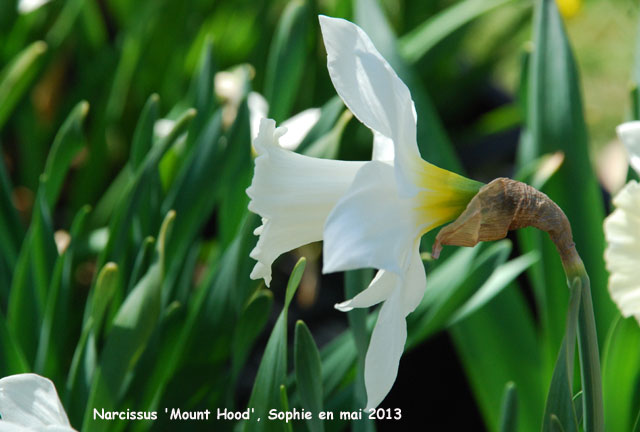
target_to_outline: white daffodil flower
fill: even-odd
[[[348,21],[320,16],[320,22],[328,57],[328,68],[334,87],[354,116],[373,131],[377,141],[393,142],[394,154],[393,165],[375,161],[368,163],[359,170],[351,186],[327,218],[324,233],[324,272],[330,272],[373,267],[380,270],[368,288],[349,301],[336,305],[341,311],[357,307],[368,307],[384,301],[370,342],[365,364],[365,382],[368,398],[367,408],[374,408],[384,399],[394,383],[406,339],[406,316],[416,308],[423,296],[426,286],[426,277],[419,251],[420,238],[426,232],[457,217],[480,188],[481,184],[430,164],[420,157],[416,137],[416,112],[409,90],[376,48],[363,30]]]
[[[613,198],[613,203],[616,208],[605,220],[604,228],[607,245],[605,252],[605,259],[610,276],[609,281],[609,293],[624,317],[634,316],[640,324],[640,283],[637,278],[636,272],[640,259],[640,185],[635,181],[631,181]],[[631,166],[640,175],[640,121],[635,121],[622,124],[617,129],[618,135],[628,151]]]
[[[335,306],[342,311],[371,306],[384,301],[368,349],[365,366],[365,382],[368,398],[367,408],[376,407],[385,397],[394,383],[406,339],[406,316],[415,309],[422,298],[426,287],[426,275],[419,252],[420,237],[429,230],[456,218],[482,185],[428,163],[420,158],[416,138],[416,114],[409,90],[378,51],[364,31],[354,24],[345,20],[319,16],[328,59],[328,70],[337,93],[353,114],[374,133],[373,161],[347,162],[316,159],[289,152],[277,144],[284,131],[271,120],[262,120],[255,144],[258,154],[253,181],[248,193],[251,198],[249,209],[262,216],[264,224],[255,231],[260,238],[251,256],[258,261],[250,277],[271,280],[271,263],[282,253],[313,241],[324,240],[324,273],[370,267],[379,270],[369,287],[352,299]]]
[[[26,432],[30,431],[47,432],[76,432],[71,426],[54,386],[50,380],[36,374],[27,373],[10,376],[0,379],[0,432]]]

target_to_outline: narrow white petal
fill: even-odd
[[[324,273],[361,268],[373,268],[387,270],[402,275],[408,266],[408,259],[414,243],[420,234],[421,226],[416,219],[414,199],[400,197],[397,190],[393,167],[383,162],[370,161],[358,172],[349,190],[340,200],[327,219],[324,234]]]
[[[306,136],[312,128],[318,121],[320,119],[321,111],[319,108],[310,108],[299,113],[283,122],[281,126],[287,129],[287,133],[280,139],[280,145],[284,148],[292,151],[296,150]]]
[[[419,252],[419,246],[416,241],[410,265],[406,272],[396,278],[397,286],[381,308],[370,342],[365,361],[365,383],[368,399],[367,408],[375,408],[381,403],[391,389],[396,379],[400,360],[407,337],[405,317],[416,308],[422,299],[426,288],[426,275]]]
[[[250,132],[252,141],[256,139],[260,126],[261,120],[267,117],[269,108],[268,102],[266,100],[262,95],[256,92],[250,92],[247,98],[247,104],[249,111]]]
[[[21,374],[10,376],[0,379],[0,413],[3,422],[9,423],[30,428],[43,428],[47,426],[52,426],[64,427],[60,430],[72,431],[69,421],[52,382],[45,378],[35,374]]]
[[[324,223],[329,213],[348,188],[359,168],[363,166],[364,162],[349,162],[320,159],[304,156],[281,148],[277,141],[285,131],[281,128],[275,129],[275,122],[270,119],[262,119],[259,132],[254,144],[258,156],[255,161],[255,169],[252,183],[247,193],[251,199],[249,209],[263,217],[263,226],[257,230],[260,237],[250,256],[258,261],[251,275],[253,279],[263,278],[268,286],[271,279],[271,265],[276,258],[283,253],[312,242],[322,240]]]
[[[396,289],[393,293],[383,304],[372,334],[365,360],[365,383],[367,395],[367,409],[377,407],[384,399],[392,387],[396,379],[400,360],[407,337],[406,324],[403,307],[402,289]]]
[[[637,277],[637,269],[640,262],[640,186],[637,182],[633,181],[628,183],[614,199],[616,210],[605,219],[604,228],[607,244],[605,252],[605,259],[610,276],[609,281],[609,292],[624,317],[635,316],[640,324],[640,281]]]
[[[640,121],[633,121],[622,124],[617,127],[617,134],[625,146],[629,154],[630,164],[639,175],[640,173]]]
[[[409,90],[388,63],[380,54],[364,31],[356,25],[346,20],[320,16],[320,22],[328,59],[328,68],[334,87],[346,105],[358,119],[368,127],[391,140],[395,147],[395,161],[398,184],[402,195],[411,195],[417,192],[414,176],[419,167],[420,155],[417,147],[416,134],[416,112]]]
[[[345,312],[349,311],[355,308],[363,308],[375,305],[387,299],[398,285],[399,283],[399,277],[394,273],[383,270],[379,270],[374,278],[367,288],[358,294],[353,298],[344,302],[335,305],[336,309]]]

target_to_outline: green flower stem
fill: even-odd
[[[590,280],[583,263],[574,246],[569,252],[561,255],[563,265],[569,286],[579,278],[582,291],[578,321],[578,340],[583,396],[584,432],[604,432],[604,421],[602,383],[596,327],[590,287]]]

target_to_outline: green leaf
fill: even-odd
[[[0,279],[0,286],[8,286],[16,264],[19,249],[24,237],[24,228],[20,221],[17,211],[12,200],[12,186],[8,175],[5,168],[4,161],[0,161],[0,244],[3,246],[0,249],[0,263],[4,262],[7,270],[4,274],[4,279]],[[0,297],[0,303],[5,309],[7,296],[4,292]],[[0,294],[4,291],[0,289]]]
[[[639,394],[638,389],[640,378],[640,332],[637,321],[630,317],[626,319],[619,317],[613,324],[608,334],[606,343],[604,348],[602,373],[606,430],[613,431],[621,431],[632,430],[637,413],[640,408],[638,401]]]
[[[312,157],[332,159],[337,158],[343,131],[353,116],[351,112],[347,110],[345,110],[336,123],[333,129],[310,145],[305,151],[305,154]]]
[[[154,125],[158,119],[159,103],[159,96],[153,93],[148,99],[144,106],[134,132],[131,147],[131,151],[129,159],[129,165],[132,172],[136,172],[151,148],[153,143]]]
[[[299,394],[303,408],[312,413],[312,418],[308,420],[309,429],[313,432],[320,432],[324,430],[324,422],[317,417],[323,408],[323,393],[321,380],[318,378],[322,376],[322,367],[319,352],[310,331],[302,321],[298,321],[295,328],[294,351],[294,360],[296,380]]]
[[[514,0],[464,0],[453,5],[429,18],[413,30],[404,36],[399,41],[399,50],[403,57],[410,63],[415,63],[433,48],[433,47],[460,28],[486,13],[497,8],[513,1]]]
[[[21,344],[27,358],[30,362],[35,359],[43,316],[45,312],[47,292],[58,253],[54,240],[50,210],[46,201],[46,183],[41,182],[36,198],[31,224],[20,252],[12,280],[8,306],[7,323]]]
[[[339,96],[335,95],[321,107],[321,112],[319,120],[311,129],[301,142],[296,151],[297,153],[305,154],[310,147],[333,129],[340,115],[344,110],[344,105]]]
[[[281,410],[284,412],[288,412],[289,410],[289,405],[286,387],[283,383],[280,387]],[[284,430],[288,432],[293,432],[293,430],[291,422],[285,422],[283,425]]]
[[[82,130],[83,124],[89,110],[89,105],[85,100],[76,105],[60,128],[54,140],[48,156],[44,170],[43,177],[47,184],[46,191],[46,197],[49,208],[54,208],[57,201],[67,172],[73,159],[82,148],[85,142]]]
[[[66,340],[65,336],[69,333],[69,314],[73,311],[71,307],[72,301],[71,286],[73,258],[77,247],[78,238],[83,233],[90,207],[85,205],[78,213],[74,219],[70,233],[71,240],[65,251],[57,258],[47,295],[46,307],[43,318],[37,354],[34,366],[34,371],[57,382],[62,380],[62,361],[65,355]]]
[[[3,127],[16,106],[33,82],[39,72],[42,65],[42,59],[47,50],[47,44],[42,41],[36,41],[21,51],[0,73],[0,107],[0,131]]]
[[[512,382],[508,382],[505,387],[503,398],[501,406],[500,432],[517,432],[517,415],[518,411],[517,398],[517,392],[516,385]]]
[[[252,297],[239,319],[235,327],[232,342],[232,370],[233,382],[238,377],[246,361],[251,349],[257,338],[262,332],[269,318],[272,307],[273,299],[273,293],[269,290],[261,289]],[[230,386],[232,390],[234,386]]]
[[[116,408],[127,387],[127,376],[134,368],[147,345],[148,341],[157,325],[161,313],[162,283],[164,271],[165,247],[168,234],[175,217],[175,212],[171,211],[166,216],[158,236],[156,261],[145,275],[127,297],[115,316],[106,340],[98,368],[94,375],[83,423],[83,430],[92,431],[109,430],[109,421],[98,421],[93,419],[93,408],[110,411]]]
[[[244,431],[280,430],[281,426],[275,422],[267,422],[267,416],[268,410],[279,405],[280,399],[279,387],[286,383],[287,363],[287,318],[289,304],[297,289],[306,265],[306,258],[301,258],[292,271],[287,287],[284,306],[273,329],[262,357],[248,405],[252,410],[252,418],[244,424]],[[256,421],[259,417],[260,421]]]
[[[557,359],[550,386],[544,413],[543,432],[557,430],[559,424],[563,430],[570,432],[578,432],[577,418],[572,399],[573,378],[575,346],[582,287],[581,279],[575,278],[570,287],[571,294],[566,322],[566,331]]]
[[[310,23],[310,8],[307,0],[292,0],[286,5],[276,29],[276,33],[271,44],[265,77],[264,94],[270,105],[269,110],[269,117],[274,119],[279,123],[285,120],[290,116],[295,99],[298,94],[308,51],[307,46]]]
[[[66,382],[65,403],[72,424],[81,424],[89,395],[91,383],[97,364],[97,343],[100,326],[103,316],[116,291],[118,282],[118,268],[116,264],[111,262],[104,265],[98,274],[95,290],[96,294],[91,304],[89,317],[85,323],[73,355]]]
[[[529,63],[528,85],[527,128],[531,135],[531,140],[522,141],[518,157],[521,166],[543,154],[561,151],[565,154],[565,162],[555,175],[548,181],[543,191],[562,208],[571,222],[574,241],[593,282],[593,297],[596,310],[597,328],[608,328],[616,311],[607,291],[607,276],[603,262],[604,240],[602,226],[604,214],[603,202],[597,180],[593,171],[588,152],[588,140],[583,111],[577,67],[564,28],[563,22],[554,0],[536,1],[534,24],[534,50]],[[562,305],[566,304],[567,295],[564,286],[564,274],[553,245],[544,233],[531,234],[537,239],[528,241],[527,248],[542,250],[541,275],[545,280],[534,280],[538,309],[542,311],[543,334],[550,354],[556,352],[561,342],[564,313]],[[580,194],[566,185],[580,184]],[[604,342],[604,333],[601,333],[600,344]]]
[[[497,267],[487,280],[464,305],[457,310],[447,325],[451,325],[463,319],[481,308],[515,280],[518,276],[539,259],[539,254],[533,251],[512,260]]]

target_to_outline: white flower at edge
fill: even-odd
[[[640,282],[637,277],[637,269],[640,262],[640,185],[635,181],[631,181],[613,198],[613,203],[616,208],[605,220],[604,228],[607,245],[605,252],[605,259],[610,276],[609,281],[609,293],[624,317],[634,316],[640,324]],[[640,121],[635,121],[622,124],[617,129],[618,135],[628,151],[631,166],[640,174]]]
[[[406,317],[420,302],[426,286],[426,276],[419,252],[420,236],[431,229],[456,218],[479,189],[480,184],[432,165],[421,159],[416,143],[416,113],[409,91],[364,32],[354,24],[344,20],[319,16],[328,59],[328,70],[337,93],[356,117],[374,132],[374,160],[367,162],[332,161],[302,156],[283,149],[278,143],[285,130],[276,129],[273,120],[262,120],[258,136],[254,143],[258,153],[252,185],[247,192],[251,198],[249,209],[263,217],[263,225],[255,231],[260,237],[251,256],[258,261],[252,273],[251,278],[264,278],[268,286],[271,278],[271,264],[280,254],[310,242],[324,240],[324,273],[368,267],[380,269],[369,287],[352,299],[335,306],[344,311],[357,307],[368,307],[384,301],[368,349],[365,366],[365,381],[369,408],[376,407],[385,397],[394,383],[406,339]]]
[[[312,128],[320,120],[321,110],[318,108],[309,108],[284,121],[280,126],[286,129],[287,133],[281,137],[279,143],[281,147],[290,150],[295,151]],[[250,117],[250,127],[252,141],[257,137],[260,123],[263,118],[267,118],[269,107],[268,103],[262,95],[256,92],[250,92],[247,99]]]
[[[24,432],[28,431],[55,432],[76,432],[71,426],[54,386],[50,380],[36,374],[27,373],[23,374],[13,375],[0,379],[0,432]]]
[[[229,104],[234,118],[244,95],[245,75],[241,67],[227,71],[217,72],[214,79],[215,93]],[[320,119],[321,112],[320,108],[310,108],[297,114],[280,124],[287,129],[288,133],[280,139],[280,147],[291,150],[296,150],[310,130]],[[261,94],[251,91],[247,97],[249,113],[250,132],[252,143],[257,137],[261,120],[268,117],[269,105],[267,101]]]

